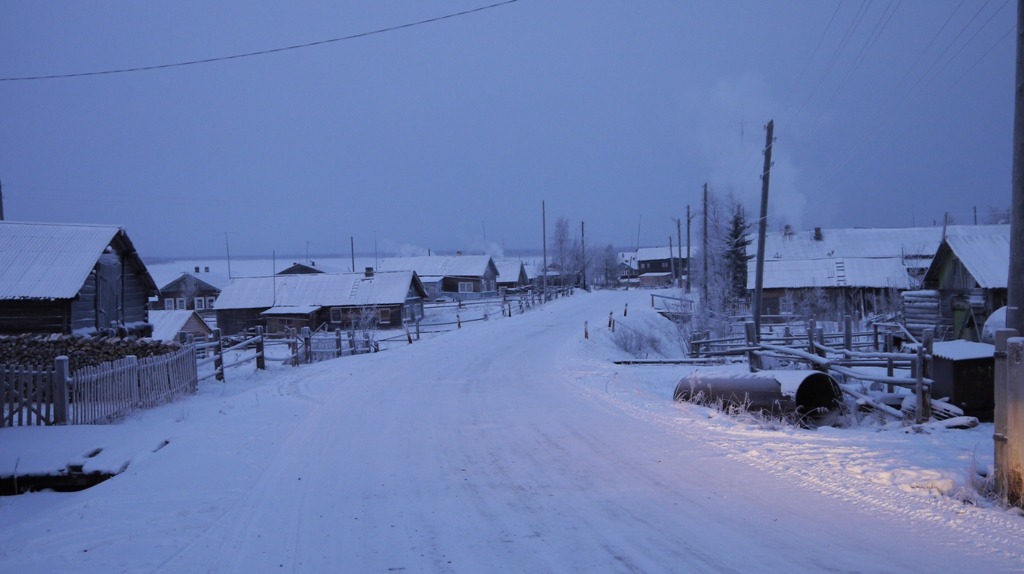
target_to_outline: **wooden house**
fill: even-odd
[[[149,315],[149,321],[153,326],[152,339],[163,341],[182,341],[187,334],[199,339],[212,334],[212,330],[203,318],[194,310],[150,310]]]
[[[1007,304],[1010,230],[1009,225],[985,225],[981,226],[949,226],[924,276],[922,291],[904,294],[904,312],[907,329],[916,335],[928,327],[935,328],[939,339],[963,339],[980,342],[981,330],[986,320],[993,311]]]
[[[635,262],[640,286],[653,287],[670,285],[677,279],[687,274],[687,259],[679,256],[678,248],[674,249],[667,247],[639,248],[636,253]]]
[[[496,267],[498,272],[496,283],[498,290],[514,290],[524,288],[530,286],[530,280],[525,267],[522,261],[517,259],[499,259],[494,261]]]
[[[405,257],[382,259],[378,264],[378,271],[415,271],[427,291],[428,299],[435,300],[445,297],[460,299],[478,298],[497,295],[497,286],[498,270],[492,258],[486,255],[458,255],[454,256],[435,256]]]
[[[899,292],[918,288],[919,284],[915,277],[920,275],[920,268],[930,261],[941,239],[941,227],[923,228],[877,228],[827,229],[815,228],[813,232],[795,232],[790,229],[766,234],[762,294],[762,313],[767,316],[813,316],[818,319],[838,320],[848,314],[858,319],[899,308]],[[752,240],[747,248],[748,255],[747,288],[752,291],[755,285],[757,240]]]
[[[114,226],[8,222],[0,220],[0,334],[35,333],[90,334],[110,329],[148,334],[151,328],[147,321],[147,302],[158,289],[124,229]]]
[[[423,318],[423,301],[427,294],[414,271],[386,272],[376,273],[370,270],[365,273],[327,274],[295,274],[269,277],[235,278],[222,291],[216,307],[217,324],[225,335],[235,334],[259,325],[267,327],[268,332],[278,332],[286,328],[321,330],[364,328],[398,328]]]
[[[181,273],[178,277],[160,287],[158,296],[151,304],[151,310],[187,310],[196,311],[203,315],[211,315],[216,301],[223,286],[227,284],[228,280],[226,276],[210,272],[208,266],[204,272],[197,266],[194,271]]]

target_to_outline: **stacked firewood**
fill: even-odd
[[[110,337],[45,336],[22,335],[0,337],[0,365],[12,366],[51,367],[56,357],[63,355],[69,357],[69,367],[72,372],[84,366],[93,366],[132,355],[139,358],[166,354],[180,347],[154,340]]]

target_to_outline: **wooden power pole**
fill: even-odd
[[[755,336],[760,340],[760,333],[762,306],[762,295],[766,230],[769,186],[773,139],[773,120],[769,120],[766,129],[767,134],[764,155],[763,171],[761,176],[762,182],[762,188],[758,234],[758,245],[756,258],[755,287],[752,305],[753,320],[755,328]]]
[[[1011,504],[1024,506],[1024,367],[1021,363],[1024,352],[1024,340],[1019,337],[1024,331],[1024,0],[1018,0],[1015,87],[1015,104],[1012,164],[1012,185],[1006,329],[996,333],[995,374],[995,476],[997,489],[1001,496]]]
[[[703,186],[703,245],[702,256],[703,262],[701,301],[702,308],[707,309],[708,301],[708,207],[708,190],[706,181]]]
[[[691,276],[691,249],[690,245],[691,235],[691,221],[692,217],[690,207],[690,205],[687,205],[687,246],[686,269],[686,275],[685,292],[690,294],[691,286],[690,278]]]

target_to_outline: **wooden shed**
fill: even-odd
[[[89,334],[109,329],[135,332],[145,335],[151,332],[147,311],[148,300],[157,293],[157,288],[124,229],[114,226],[9,222],[0,220],[0,334],[36,333]]]
[[[979,341],[984,322],[993,311],[1007,304],[1010,230],[1008,225],[984,225],[980,226],[951,226],[947,229],[934,257],[924,276],[924,288],[935,294],[929,308],[934,314],[935,328],[940,339],[960,339]],[[926,320],[914,325],[913,333],[929,326]],[[905,306],[910,307],[915,302],[905,298]]]

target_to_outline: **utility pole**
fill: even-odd
[[[691,237],[691,221],[692,217],[689,203],[687,206],[687,247],[686,270],[685,292],[690,294],[691,286],[691,243],[690,245]]]
[[[542,199],[542,234],[543,256],[542,283],[542,292],[541,301],[542,303],[546,302],[547,292],[547,256],[546,233],[546,210],[545,203]]]
[[[678,273],[673,275],[673,284],[682,288],[681,280],[683,269],[681,231],[681,221],[677,218],[672,218],[676,222],[677,230],[677,249]],[[672,255],[670,251],[670,258]]]
[[[4,220],[3,204],[2,183],[3,182],[0,182],[0,221]]]
[[[585,231],[584,222],[582,221],[580,222],[581,228],[581,251],[582,273],[582,288],[587,291],[587,286],[586,273],[587,265],[585,245]]]
[[[670,235],[668,236],[669,244],[669,248],[668,252],[669,256],[671,274],[673,285],[675,284],[676,276],[676,264],[675,260],[673,256],[673,247],[672,236]]]
[[[1008,293],[1006,313],[1006,329],[996,332],[995,375],[994,454],[996,487],[1003,499],[1017,506],[1024,506],[1024,402],[1024,371],[1021,367],[1021,356],[1024,351],[1024,341],[1019,336],[1024,333],[1024,0],[1018,0],[1014,130],[1012,162],[1012,184],[1008,278]]]
[[[354,249],[354,236],[350,236],[350,243],[351,265],[351,271],[354,273],[356,270],[355,266]]]
[[[758,235],[758,244],[756,264],[755,289],[752,308],[755,331],[755,335],[760,341],[760,333],[762,306],[762,297],[764,262],[764,256],[767,220],[768,198],[772,149],[774,139],[773,135],[774,121],[769,119],[766,129],[766,142],[764,152],[764,158],[763,171],[761,176],[762,182],[762,189]]]
[[[703,186],[703,264],[702,283],[701,302],[702,306],[708,305],[708,190],[706,181]]]

